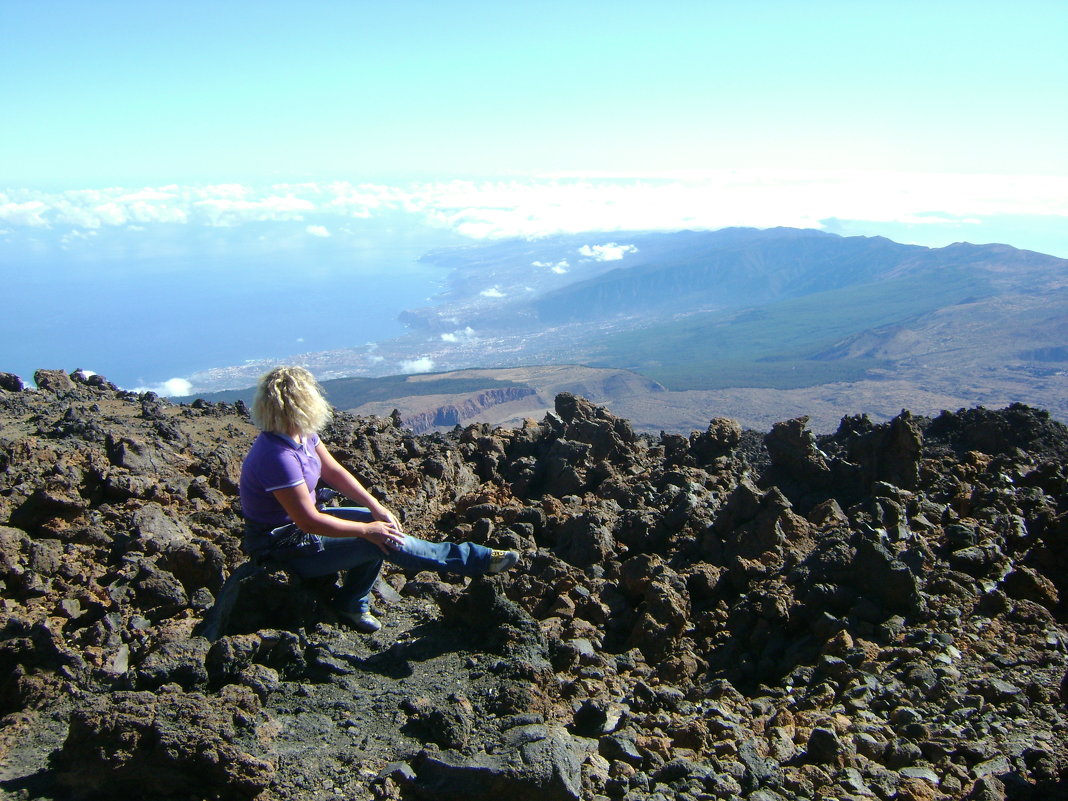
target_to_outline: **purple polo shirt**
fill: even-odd
[[[321,461],[315,450],[320,440],[316,434],[305,435],[303,443],[299,444],[289,437],[269,432],[261,432],[253,444],[242,465],[240,481],[240,501],[243,515],[247,520],[269,526],[279,526],[292,521],[272,493],[276,490],[298,486],[303,483],[313,498],[321,473]]]

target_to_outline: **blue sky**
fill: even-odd
[[[72,188],[163,183],[502,177],[566,173],[626,175],[712,169],[802,169],[1067,176],[1068,5],[1062,1],[820,2],[621,1],[517,2],[392,0],[328,2],[7,0],[0,4],[2,97],[8,120],[0,132],[3,183],[9,185]]]

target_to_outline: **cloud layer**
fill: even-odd
[[[737,170],[695,174],[628,177],[563,177],[497,182],[452,181],[396,186],[339,181],[255,187],[237,184],[91,189],[52,192],[24,189],[0,190],[0,237],[25,229],[93,230],[161,224],[231,227],[256,222],[298,222],[311,237],[331,236],[330,220],[367,219],[390,212],[411,215],[426,223],[477,239],[538,236],[589,231],[712,229],[730,226],[771,227],[775,226],[822,227],[825,220],[838,219],[918,225],[950,222],[968,224],[992,215],[1068,216],[1068,177]]]

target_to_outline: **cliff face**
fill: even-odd
[[[536,395],[536,390],[528,387],[510,387],[499,389],[492,389],[477,393],[460,403],[451,403],[420,413],[410,415],[403,417],[403,425],[418,435],[439,427],[450,427],[461,424],[501,404]]]
[[[300,582],[281,572],[248,580],[223,635],[214,643],[194,634],[224,580],[242,561],[234,491],[241,460],[255,434],[243,407],[200,402],[184,407],[117,390],[101,378],[43,371],[33,392],[0,375],[0,788],[19,797],[279,798],[707,798],[1048,799],[1064,797],[1068,723],[1059,689],[1068,661],[1064,602],[1068,586],[1068,430],[1033,408],[963,410],[924,420],[904,412],[885,425],[847,416],[833,436],[815,438],[801,418],[780,423],[764,436],[720,418],[692,435],[637,436],[628,423],[579,397],[561,393],[544,421],[508,431],[478,424],[448,435],[415,436],[387,419],[340,415],[323,437],[339,457],[419,535],[518,548],[524,561],[509,573],[471,580],[386,570],[375,600],[387,626],[369,638],[344,629],[329,610],[333,579]]]

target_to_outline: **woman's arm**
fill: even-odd
[[[306,484],[302,483],[296,486],[272,491],[272,493],[298,528],[305,532],[330,537],[362,537],[376,544],[383,553],[388,553],[389,549],[403,543],[405,536],[398,526],[388,521],[378,520],[368,523],[344,520],[321,512],[316,508]]]
[[[377,501],[357,479],[334,458],[326,446],[320,441],[316,448],[321,464],[321,478],[331,487],[359,504],[368,508],[375,520],[392,523],[399,532],[403,529],[393,512]]]

